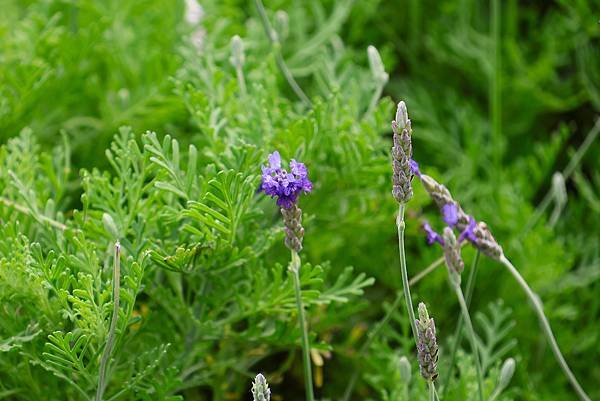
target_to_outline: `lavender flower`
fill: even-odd
[[[458,218],[456,225],[459,230],[463,230],[468,224],[468,216],[454,199],[448,189],[443,185],[439,183],[431,177],[425,174],[421,174],[420,177],[422,183],[425,189],[441,211],[447,205],[456,205],[456,214]]]
[[[262,177],[261,190],[266,194],[272,197],[277,197],[277,205],[283,208],[288,209],[295,205],[301,192],[308,193],[312,192],[312,184],[308,177],[307,169],[305,165],[292,159],[290,162],[290,173],[281,167],[281,158],[279,152],[276,151],[268,156],[269,166],[262,166]]]
[[[458,243],[460,243],[466,239],[470,241],[474,246],[487,256],[499,261],[503,255],[502,247],[498,243],[493,236],[487,225],[483,222],[477,222],[473,217],[466,214],[458,203],[453,199],[451,194],[447,188],[429,176],[424,174],[420,174],[421,181],[425,189],[433,200],[441,210],[444,220],[449,226],[457,228],[460,232]]]
[[[283,169],[281,165],[281,158],[279,153],[276,151],[268,156],[269,166],[262,166],[262,181],[260,189],[266,194],[272,197],[277,197],[277,203],[280,207],[284,222],[286,235],[285,242],[286,246],[291,250],[298,252],[302,249],[302,242],[304,234],[304,230],[301,224],[302,220],[302,211],[297,205],[298,196],[303,192],[308,193],[312,191],[312,184],[308,178],[308,172],[305,165],[292,159],[290,162],[290,173]]]
[[[458,216],[458,208],[456,204],[454,203],[448,203],[450,204],[445,204],[442,208],[442,213],[444,222],[450,227],[453,227],[457,225],[459,217]]]
[[[253,397],[253,401],[270,401],[271,392],[268,386],[266,379],[263,375],[259,373],[256,377],[252,387],[251,392]]]
[[[503,255],[503,249],[495,239],[492,234],[485,222],[478,222],[473,232],[475,239],[473,243],[480,251],[489,257],[496,260],[501,260]]]
[[[438,233],[434,231],[429,223],[425,222],[422,226],[427,235],[426,240],[428,245],[431,245],[437,242],[438,243],[443,246],[444,245],[444,241],[442,237]]]
[[[409,165],[410,169],[414,176],[421,177],[421,172],[420,172],[418,163],[413,159],[410,159],[409,161]]]
[[[393,179],[392,177],[393,187],[392,194],[399,203],[403,204],[409,201],[413,197],[413,192],[411,182],[413,178],[413,171],[411,167],[412,149],[412,143],[411,139],[412,133],[411,122],[408,116],[405,102],[401,101],[398,105],[395,119],[392,123],[393,137],[392,158],[393,156]]]
[[[469,222],[468,224],[460,234],[458,240],[459,244],[460,243],[465,239],[466,239],[473,243],[478,239],[475,235],[475,230],[477,227],[477,223],[473,216],[469,216]]]
[[[438,359],[438,350],[435,325],[433,318],[429,317],[427,309],[424,303],[420,303],[418,307],[418,312],[419,318],[415,322],[416,324],[418,337],[417,342],[417,350],[421,376],[429,381],[434,381],[438,375],[437,365]]]

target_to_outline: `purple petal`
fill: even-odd
[[[281,159],[280,155],[278,151],[275,151],[269,155],[268,158],[269,164],[272,169],[281,169]]]
[[[290,168],[292,173],[297,176],[301,178],[303,178],[307,177],[308,172],[306,167],[304,163],[298,162],[295,160],[293,158],[290,162]]]
[[[442,208],[442,213],[444,222],[450,227],[453,228],[458,222],[458,208],[456,204],[452,203],[448,204],[445,204]]]
[[[413,159],[410,159],[409,162],[409,166],[413,174],[419,177],[421,177],[421,172],[420,172],[418,163]]]
[[[459,236],[458,241],[459,243],[463,241],[465,239],[469,240],[470,242],[474,242],[478,239],[477,238],[475,234],[475,229],[477,225],[477,223],[475,219],[471,216],[469,216],[469,222],[467,226]]]
[[[281,158],[279,152],[275,151],[268,156],[268,166],[262,166],[262,178],[260,190],[267,195],[277,198],[277,205],[284,208],[291,208],[297,201],[298,196],[303,192],[308,193],[312,191],[312,184],[308,178],[308,172],[306,166],[302,163],[295,160],[290,161],[290,173],[281,168]]]
[[[434,244],[436,242],[443,246],[444,244],[443,238],[436,232],[433,230],[429,223],[425,222],[422,226],[427,235],[426,238],[427,244],[430,245]]]

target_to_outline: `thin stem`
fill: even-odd
[[[262,0],[255,0],[255,4],[259,14],[263,27],[268,38],[275,49],[276,53],[276,61],[280,70],[286,79],[288,83],[297,96],[309,107],[312,107],[312,103],[297,83],[283,58],[281,50],[281,45],[276,33],[271,26],[266,13]]]
[[[475,363],[476,372],[478,384],[478,392],[479,400],[483,401],[483,377],[481,365],[476,339],[476,335],[472,323],[466,302],[463,295],[462,290],[459,283],[452,283],[459,302],[463,316],[463,318],[467,328],[467,334],[469,338]]]
[[[291,250],[291,259],[290,270],[293,277],[298,318],[301,334],[303,357],[304,373],[306,397],[307,401],[314,401],[313,383],[310,356],[310,347],[307,328],[306,326],[305,313],[302,301],[300,279],[299,275],[300,265],[300,258],[297,252]]]
[[[551,328],[548,320],[543,310],[543,307],[538,296],[533,291],[518,271],[508,259],[503,255],[500,260],[500,261],[508,270],[513,276],[524,291],[532,304],[537,315],[542,328],[542,330],[548,341],[557,361],[581,400],[586,401],[590,401],[589,397],[580,385],[568,365],[560,350]]]
[[[116,332],[116,327],[118,319],[120,292],[120,243],[117,241],[115,245],[113,278],[113,311],[107,340],[101,359],[98,384],[95,401],[102,401],[104,392],[106,387],[106,373],[110,356],[115,342]]]
[[[433,381],[428,381],[429,393],[429,401],[436,401],[435,393],[435,389]]]
[[[497,387],[494,390],[490,396],[487,401],[495,401],[497,398],[501,393],[502,389]]]
[[[378,85],[371,99],[369,106],[367,110],[366,115],[370,115],[375,109],[385,86],[385,83],[381,84],[378,84]]]
[[[247,92],[245,81],[245,79],[243,71],[242,66],[236,66],[236,75],[240,92],[242,96],[246,96]]]
[[[585,154],[600,132],[600,118],[597,118],[594,126],[587,135],[583,142],[570,160],[568,164],[562,172],[565,182],[570,178]],[[521,235],[522,236],[528,233],[536,224],[552,201],[552,189],[550,189],[538,206],[534,214],[525,226]]]
[[[413,335],[416,343],[418,338],[414,311],[411,296],[406,263],[404,243],[404,238],[405,224],[404,220],[405,204],[401,203],[399,207],[399,210],[397,218],[397,226],[398,236],[399,252],[402,280],[404,297]]]
[[[47,223],[51,226],[63,231],[65,231],[68,227],[64,224],[57,221],[46,216],[42,215],[35,214],[32,210],[24,206],[18,204],[4,197],[0,197],[0,202],[6,206],[14,209],[19,212],[40,220]]]
[[[462,314],[458,317],[458,321],[454,336],[454,340],[451,349],[449,365],[445,375],[442,381],[443,384],[442,389],[442,397],[447,391],[450,379],[451,378],[457,351],[462,338],[463,318]],[[480,257],[480,252],[478,249],[473,261],[467,282],[466,295],[466,301],[467,307],[469,307],[474,287],[475,280]]]

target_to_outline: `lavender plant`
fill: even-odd
[[[459,239],[467,239],[480,251],[487,256],[500,262],[512,275],[528,297],[539,320],[542,327],[542,331],[546,337],[557,361],[579,397],[585,401],[591,400],[581,386],[572,372],[562,354],[544,312],[539,298],[531,289],[528,284],[504,254],[502,248],[493,236],[487,225],[483,222],[476,222],[474,218],[466,214],[447,189],[432,178],[419,172],[419,177],[426,191],[439,208],[446,219],[450,216],[457,228],[463,230]],[[464,298],[456,292],[464,315],[469,314]],[[440,241],[440,236],[427,230],[430,241]],[[474,339],[474,332],[465,315],[465,322]],[[455,255],[451,254],[445,257],[452,263],[456,261]],[[451,230],[445,230],[450,235]]]
[[[290,172],[282,169],[280,153],[276,151],[269,155],[269,164],[262,167],[262,176],[261,189],[265,194],[277,199],[276,204],[280,206],[285,228],[285,244],[291,252],[291,259],[289,270],[293,278],[296,303],[303,355],[304,374],[306,397],[306,401],[314,401],[314,395],[310,354],[310,346],[305,312],[302,300],[300,277],[301,260],[298,254],[301,250],[304,231],[302,224],[302,211],[297,205],[298,198],[301,193],[310,193],[312,189],[312,184],[308,177],[308,172],[305,165],[293,159],[290,162]]]

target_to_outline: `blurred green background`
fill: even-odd
[[[302,156],[316,184],[315,194],[302,200],[307,219],[304,258],[313,263],[329,261],[337,268],[350,265],[376,279],[360,309],[346,320],[337,339],[339,354],[325,360],[319,394],[335,400],[343,390],[357,361],[351,358],[365,328],[372,326],[401,287],[395,243],[394,204],[391,198],[389,155],[394,102],[406,100],[412,122],[414,155],[423,170],[446,184],[468,212],[487,222],[507,253],[541,297],[566,359],[594,400],[600,398],[600,297],[600,144],[595,140],[565,178],[566,202],[552,180],[553,173],[564,171],[597,122],[600,111],[600,2],[596,0],[531,1],[419,0],[394,1],[264,0],[265,8],[281,40],[281,51],[292,73],[316,106],[311,110],[303,107],[277,69],[253,1],[203,0],[200,20],[185,18],[190,5],[182,1],[130,0],[2,0],[0,16],[0,139],[4,143],[29,127],[44,151],[53,152],[66,140],[72,150],[70,182],[57,207],[67,215],[74,208],[81,208],[79,169],[110,168],[104,153],[120,127],[127,124],[136,134],[149,130],[177,138],[184,146],[193,142],[208,159],[241,141],[257,146],[263,156],[277,146],[287,156]],[[575,399],[538,330],[537,321],[512,281],[495,262],[483,259],[473,299],[473,309],[482,311],[501,298],[515,324],[509,335],[516,339],[517,375],[511,397],[526,400]],[[377,389],[392,385],[384,354],[407,346],[408,333],[400,312],[396,329],[377,345],[357,388],[356,398],[386,399]],[[424,217],[441,226],[424,191],[415,183],[415,197],[408,208],[407,243],[410,275],[414,275],[440,256],[439,249],[426,247],[419,225]],[[426,299],[436,319],[442,345],[453,331],[458,309],[441,267],[414,287],[414,299]],[[246,81],[251,99],[240,99],[234,94],[229,44],[233,35],[241,36],[246,46]],[[376,110],[367,110],[371,93],[376,91],[365,50],[371,44],[379,50],[389,79]],[[302,392],[296,369],[274,392],[292,400]],[[277,356],[259,366],[267,371],[283,361]],[[550,202],[540,215],[536,210],[549,192]],[[285,250],[277,248],[272,259],[285,260]],[[320,148],[305,145],[318,136]],[[464,253],[467,266],[473,254],[469,249]],[[214,128],[223,119],[225,130]]]

